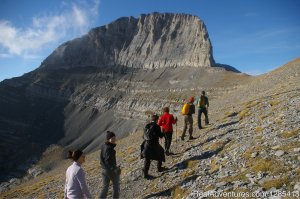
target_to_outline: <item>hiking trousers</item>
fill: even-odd
[[[172,136],[173,132],[166,132],[164,133],[165,141],[165,148],[166,152],[170,152],[169,151],[171,144],[172,140]]]
[[[144,166],[143,173],[144,171],[144,176],[148,175],[149,169],[150,169],[151,159],[147,158],[145,158]],[[162,161],[158,161],[157,166],[157,170],[158,170],[162,168]]]
[[[102,172],[102,178],[103,182],[102,186],[102,190],[101,190],[99,198],[101,199],[103,198],[107,198],[108,191],[109,189],[109,185],[110,181],[112,181],[113,189],[113,198],[119,198],[120,186],[120,174],[115,171],[111,171],[103,169]]]
[[[206,108],[200,108],[198,111],[198,126],[200,130],[202,127],[201,122],[201,118],[202,112],[204,114],[205,118],[205,124],[208,125],[209,123],[208,116],[208,112]]]
[[[192,136],[193,130],[193,119],[192,115],[184,115],[184,125],[182,137],[184,137],[186,133],[188,127],[189,129],[189,131],[188,129],[190,137]]]

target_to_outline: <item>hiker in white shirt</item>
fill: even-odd
[[[66,172],[66,178],[64,194],[64,198],[67,199],[89,198],[92,198],[91,194],[86,183],[85,175],[84,171],[81,167],[81,166],[85,161],[85,156],[81,150],[77,150],[73,152],[69,150],[68,157],[74,161],[72,165],[68,167],[67,171]]]

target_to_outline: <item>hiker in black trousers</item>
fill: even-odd
[[[157,123],[158,119],[158,115],[152,115],[151,120],[151,122],[145,126],[144,131],[144,141],[142,145],[142,155],[145,159],[143,172],[144,174],[144,178],[149,179],[152,177],[148,174],[151,162],[151,160],[156,160],[158,161],[157,166],[157,172],[161,172],[167,169],[163,167],[162,166],[162,162],[166,161],[165,160],[165,157],[164,150],[160,144],[159,143],[159,139],[163,137],[164,136],[160,128]]]
[[[102,173],[103,185],[99,198],[106,198],[107,196],[110,181],[112,181],[113,187],[113,198],[119,198],[120,186],[120,177],[121,171],[120,167],[117,166],[116,159],[116,152],[114,148],[115,148],[116,144],[116,137],[114,133],[109,131],[107,131],[107,135],[106,136],[107,140],[103,146],[102,145],[100,156],[100,162],[102,169]]]
[[[202,129],[201,121],[201,117],[202,113],[204,114],[205,118],[205,124],[207,125],[209,124],[208,113],[209,102],[207,96],[205,95],[205,91],[202,91],[202,95],[201,96],[198,100],[197,102],[198,112],[198,125],[199,129]]]

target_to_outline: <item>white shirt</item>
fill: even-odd
[[[65,192],[64,197],[64,198],[73,199],[84,198],[84,197],[88,198],[92,198],[92,197],[88,189],[85,178],[85,174],[79,163],[75,162],[70,166],[69,166],[66,172]]]

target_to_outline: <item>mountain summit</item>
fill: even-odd
[[[136,68],[153,68],[190,66],[195,67],[210,67],[214,65],[211,43],[205,26],[202,20],[195,16],[183,14],[157,13],[142,15],[137,19],[133,17],[126,17],[120,18],[110,24],[97,28],[92,29],[89,33],[80,38],[64,43],[59,47],[42,63],[41,67],[49,69],[68,68],[91,66],[101,67],[104,66],[124,66]]]

